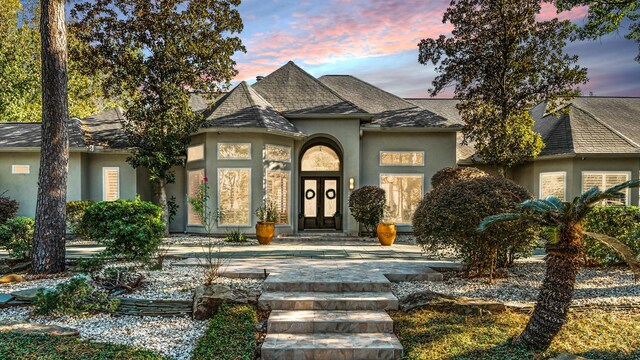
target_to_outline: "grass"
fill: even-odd
[[[257,314],[254,307],[246,305],[228,305],[226,304],[221,306],[218,313],[210,320],[209,326],[205,334],[199,341],[194,352],[192,359],[197,360],[213,359],[220,360],[250,360],[254,359],[257,331]]]
[[[580,313],[572,313],[568,322],[559,334],[548,351],[542,354],[535,354],[512,345],[512,341],[524,328],[528,320],[528,315],[508,312],[503,314],[479,316],[467,316],[423,310],[418,310],[407,313],[397,312],[392,314],[397,335],[405,348],[405,359],[494,360],[518,360],[547,358],[565,352],[582,356],[591,359],[640,359],[640,311],[614,312],[595,311]]]
[[[98,359],[102,360],[113,359],[152,360],[166,359],[152,351],[119,345],[80,340],[76,338],[60,337],[45,335],[26,335],[4,332],[0,332],[0,359],[7,359],[24,360],[28,359],[49,360],[55,360],[80,359],[85,360]]]

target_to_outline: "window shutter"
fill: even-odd
[[[540,176],[541,179],[540,184],[540,198],[545,199],[550,196],[556,197],[562,201],[565,201],[565,173],[541,173]]]
[[[116,200],[120,198],[119,189],[119,168],[103,168],[103,201],[112,201]]]
[[[188,198],[195,198],[199,196],[199,190],[202,182],[204,178],[204,169],[197,169],[199,170],[188,171]],[[202,220],[197,212],[193,208],[193,207],[190,203],[188,206],[188,225],[202,225]]]

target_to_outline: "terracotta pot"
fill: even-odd
[[[267,245],[271,243],[273,239],[275,232],[275,222],[258,222],[256,225],[256,236],[260,245]]]
[[[384,246],[390,246],[394,243],[396,236],[397,231],[395,224],[382,224],[382,223],[377,226],[377,236],[381,245]]]

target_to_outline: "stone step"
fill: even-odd
[[[332,292],[336,293],[343,292],[387,292],[391,291],[391,282],[386,279],[379,281],[346,281],[339,279],[328,278],[325,280],[313,281],[293,281],[281,280],[269,277],[265,281],[263,286],[265,291],[287,292]]]
[[[398,310],[398,299],[390,292],[354,292],[332,293],[310,292],[264,292],[259,299],[259,304],[261,308],[275,310]]]
[[[268,333],[287,333],[291,334],[298,333],[393,333],[393,321],[387,313],[383,311],[337,311],[315,310],[276,310],[271,312],[268,321],[267,329]]]
[[[388,359],[402,359],[403,347],[395,335],[382,333],[352,334],[338,334],[330,333],[328,334],[268,334],[262,346],[261,357],[264,360],[301,359],[328,359],[335,360],[350,359],[365,360]]]

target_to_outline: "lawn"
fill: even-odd
[[[520,333],[528,320],[528,315],[508,312],[503,314],[480,316],[466,316],[422,310],[407,313],[397,312],[390,314],[394,320],[395,331],[404,347],[406,359],[467,359],[506,360],[539,359],[539,355],[528,352],[511,345],[512,339]],[[591,311],[582,313],[571,313],[569,321],[554,341],[551,347],[541,358],[545,358],[565,352],[579,355],[592,359],[640,359],[640,311],[620,312]]]

